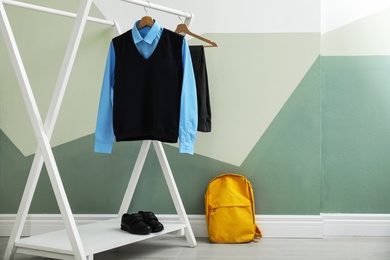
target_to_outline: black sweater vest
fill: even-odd
[[[177,142],[179,128],[180,106],[183,76],[182,55],[182,50],[183,36],[177,34],[164,28],[161,37],[155,49],[150,57],[146,60],[138,51],[133,40],[131,30],[113,39],[113,43],[115,51],[115,76],[113,110],[113,125],[116,141],[147,140],[158,140],[164,142]]]

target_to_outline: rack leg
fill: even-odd
[[[22,198],[15,221],[4,256],[4,260],[13,259],[16,249],[14,246],[14,242],[17,242],[20,238],[22,234],[23,229],[31,203],[37,184],[40,175],[40,171],[35,170],[42,168],[43,162],[43,158],[41,155],[40,150],[36,155],[33,162],[27,182],[24,191]]]
[[[143,142],[131,175],[129,183],[127,188],[120,208],[118,213],[118,217],[127,212],[129,208],[134,192],[140,176],[142,169],[148,153],[149,147],[150,149],[151,141],[149,140],[144,140]]]
[[[174,203],[175,208],[178,214],[180,222],[186,224],[186,231],[185,233],[187,241],[190,247],[196,247],[196,241],[190,224],[183,204],[176,184],[171,170],[164,150],[161,142],[157,141],[152,141],[157,154],[167,184],[172,198]]]

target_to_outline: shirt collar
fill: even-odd
[[[141,35],[137,27],[140,22],[140,20],[138,20],[134,25],[132,30],[132,34],[135,45],[136,44],[141,41],[144,41],[148,43],[149,44],[151,44],[156,37],[158,36],[159,32],[162,28],[157,22],[155,19],[153,25],[149,30],[144,38]]]

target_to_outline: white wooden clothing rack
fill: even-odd
[[[5,253],[3,260],[13,259],[15,253],[21,253],[61,259],[92,260],[94,254],[139,241],[168,233],[177,232],[186,237],[187,242],[190,247],[196,247],[196,241],[186,213],[161,142],[147,140],[143,141],[142,145],[119,210],[116,218],[105,221],[90,224],[77,227],[63,185],[50,143],[51,138],[63,99],[84,29],[87,21],[113,26],[118,34],[121,34],[118,23],[88,16],[93,0],[81,0],[77,14],[62,11],[45,7],[9,0],[0,0],[0,27],[25,103],[38,145],[28,178]],[[45,121],[41,118],[35,98],[5,10],[4,4],[75,18],[74,24]],[[164,231],[144,236],[134,235],[120,231],[120,216],[128,210],[151,143],[155,149],[179,219],[177,223],[164,223]],[[60,211],[65,226],[64,230],[25,238],[21,238],[22,233],[43,164],[45,163],[49,177]],[[123,0],[123,1],[184,17],[188,27],[195,15],[139,0]]]

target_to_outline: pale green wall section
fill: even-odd
[[[65,53],[73,25],[75,19],[5,5],[10,22],[12,28],[42,117],[45,118]],[[67,90],[51,143],[54,146],[94,132],[97,109],[104,66],[109,42],[113,35],[113,29],[109,26],[88,22],[86,26],[72,72]],[[25,156],[34,153],[37,146],[31,125],[21,94],[2,36],[0,34],[0,58],[1,62],[0,77],[1,92],[0,99],[0,127],[22,152]],[[49,1],[41,1],[37,4],[71,12],[77,12],[79,1]],[[97,17],[103,17],[93,5],[89,15]]]
[[[377,55],[390,55],[390,25],[390,7],[377,13],[363,18],[359,20],[323,34],[321,40],[321,55],[326,56],[354,56]]]

